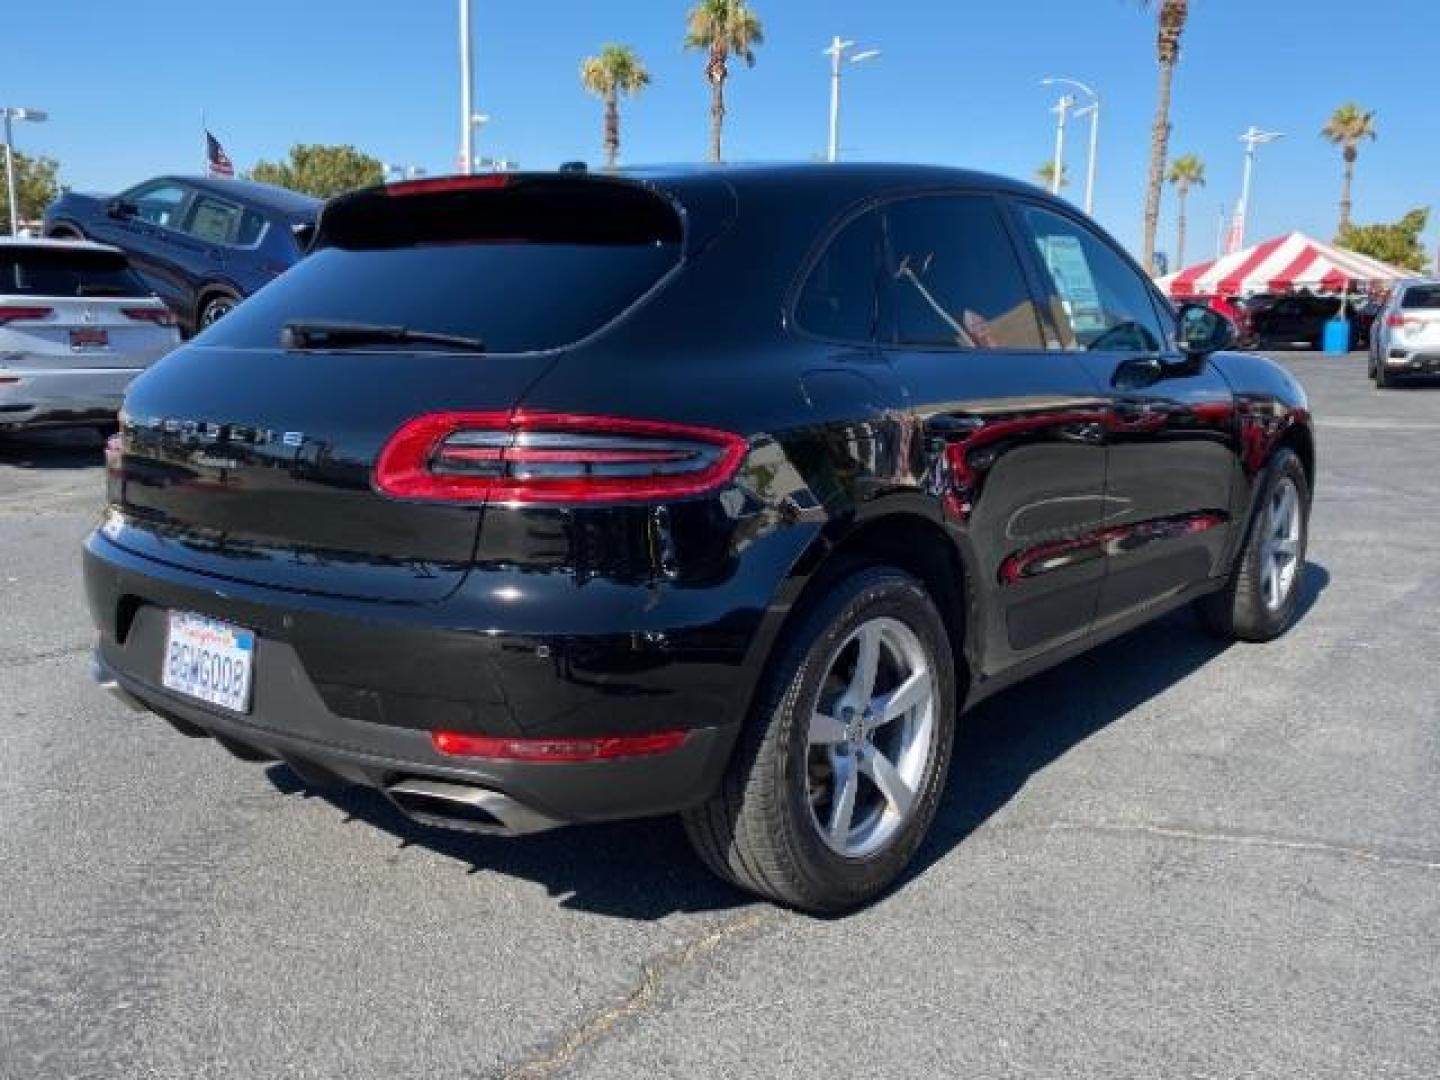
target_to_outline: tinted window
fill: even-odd
[[[923,197],[890,205],[887,211],[888,243],[886,267],[897,341],[903,344],[965,348],[1041,348],[1042,338],[1037,314],[1020,266],[993,200],[984,196]]]
[[[128,196],[127,200],[135,205],[137,218],[152,224],[173,228],[179,228],[178,214],[187,194],[184,188],[171,184],[160,184],[136,190]]]
[[[679,244],[665,243],[625,246],[495,243],[357,250],[325,248],[306,258],[272,285],[248,299],[203,335],[207,344],[271,348],[277,346],[283,325],[291,321],[343,321],[390,325],[482,338],[492,352],[530,351],[568,345],[601,328],[638,299],[679,261]]]
[[[265,218],[259,213],[253,210],[245,210],[241,217],[238,231],[234,239],[234,243],[240,246],[252,246],[258,242],[265,226]]]
[[[1440,286],[1413,286],[1406,289],[1402,296],[1400,306],[1404,309],[1440,309]]]
[[[848,224],[835,236],[807,279],[796,307],[796,322],[804,330],[823,337],[846,341],[868,342],[873,340],[876,321],[877,287],[879,278],[881,229],[878,213],[873,211],[864,214]]]
[[[1022,212],[1036,250],[1054,288],[1052,307],[1065,347],[1115,351],[1149,352],[1161,349],[1165,336],[1152,302],[1151,291],[1139,274],[1109,245],[1071,219],[1037,207],[1023,207]]]
[[[238,207],[201,194],[195,201],[189,217],[189,221],[185,231],[199,239],[213,243],[227,244],[233,242],[238,232],[242,213]]]
[[[129,268],[125,257],[117,252],[56,248],[0,248],[0,295],[20,295],[54,297],[104,296],[137,297],[149,296],[151,292]]]

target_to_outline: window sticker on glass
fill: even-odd
[[[1041,252],[1058,290],[1062,304],[1077,336],[1100,333],[1106,329],[1106,321],[1093,275],[1078,237],[1066,235],[1052,235],[1040,238]]]

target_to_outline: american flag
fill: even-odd
[[[213,178],[233,178],[235,174],[234,165],[217,139],[207,129],[206,133],[207,147],[207,161],[208,175]]]

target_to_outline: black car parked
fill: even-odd
[[[1340,297],[1304,294],[1256,295],[1245,301],[1246,344],[1255,347],[1270,345],[1301,345],[1316,349],[1322,348],[1325,324],[1343,313],[1349,324],[1351,350],[1368,348],[1371,328],[1378,306],[1365,297],[1356,297],[1344,302]]]
[[[45,212],[44,233],[50,237],[91,239],[125,249],[135,269],[172,309],[185,332],[190,334],[224,316],[239,302],[299,261],[321,205],[319,200],[271,185],[231,179],[163,177],[144,182],[116,196],[65,193]]]
[[[1283,633],[1297,610],[1315,459],[1306,397],[1287,372],[1260,357],[1224,352],[1233,328],[1208,308],[1171,309],[1131,258],[1069,205],[1017,182],[942,168],[844,165],[683,170],[604,177],[574,173],[422,180],[348,194],[325,206],[313,255],[135,383],[110,457],[108,513],[85,545],[85,580],[98,634],[96,677],[125,700],[250,759],[284,759],[307,782],[368,784],[422,823],[516,834],[563,824],[679,812],[703,861],[730,881],[799,909],[837,911],[873,898],[905,869],[937,811],[960,711],[1029,675],[1192,601],[1216,633],[1261,642]]]

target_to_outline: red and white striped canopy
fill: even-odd
[[[1363,291],[1374,285],[1393,282],[1413,275],[1372,258],[1318,241],[1297,231],[1220,258],[1196,265],[1160,279],[1157,283],[1170,297],[1229,296],[1305,291],[1318,292]]]

